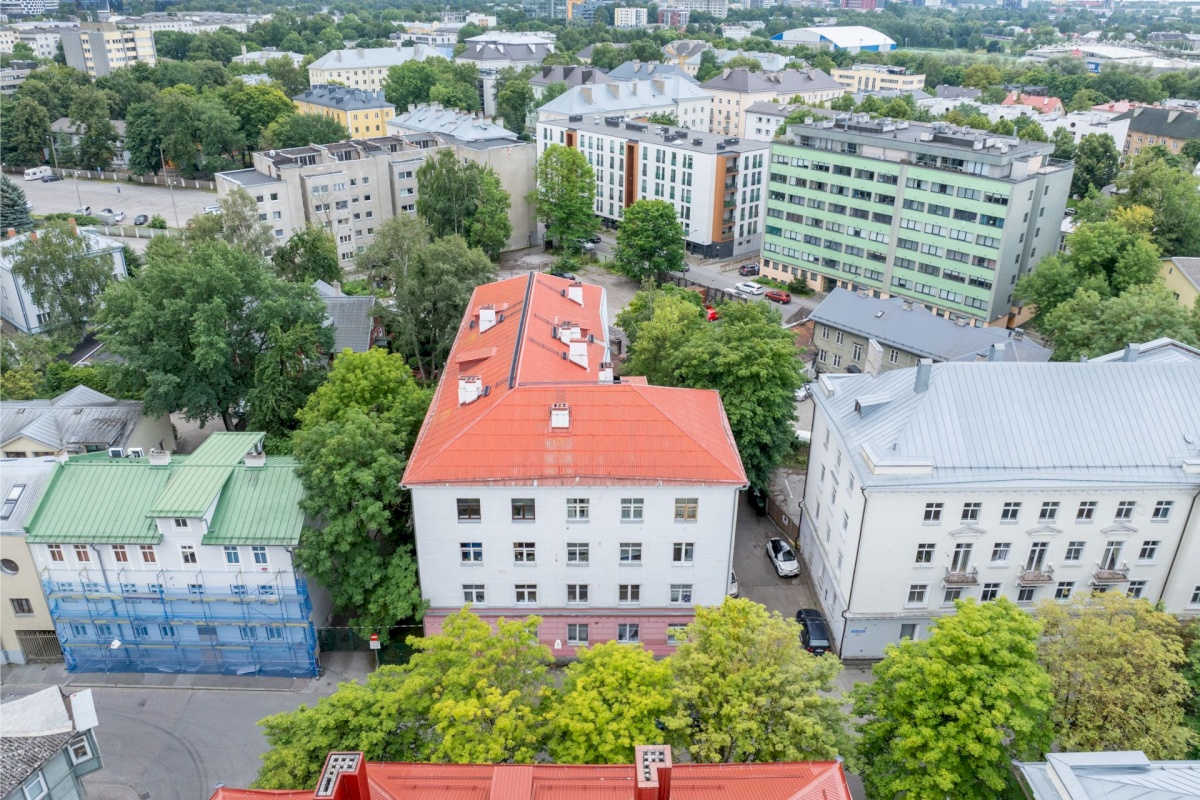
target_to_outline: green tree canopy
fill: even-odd
[[[302,114],[294,113],[277,117],[266,126],[261,135],[260,149],[279,149],[304,146],[310,144],[326,144],[345,140],[348,135],[345,127],[336,119],[317,114]]]
[[[1075,162],[1075,171],[1073,175],[1071,192],[1074,196],[1085,197],[1091,189],[1098,191],[1113,183],[1116,178],[1120,161],[1120,153],[1110,134],[1085,134],[1067,157]],[[1057,148],[1055,158],[1059,157]]]
[[[470,245],[484,250],[493,259],[498,258],[512,231],[507,212],[510,205],[509,195],[503,188],[495,171],[476,162],[461,163],[449,149],[443,149],[423,164],[417,171],[418,187],[417,212],[428,222],[433,237],[438,238],[453,235],[462,236]]]
[[[221,239],[233,247],[257,255],[265,254],[273,247],[275,239],[266,223],[260,220],[256,200],[244,189],[238,186],[218,201],[219,211],[214,214],[200,214],[189,220],[187,233],[188,239],[195,242]]]
[[[613,261],[616,267],[635,280],[681,270],[684,265],[685,249],[683,228],[671,203],[663,200],[638,200],[626,209],[624,218],[617,234],[617,241]]]
[[[519,75],[507,81],[496,97],[496,112],[507,129],[523,137],[527,134],[529,116],[535,104],[535,95],[527,76]]]
[[[0,141],[0,150],[3,154],[4,162],[11,165],[28,167],[40,165],[44,162],[44,149],[50,146],[49,142],[51,121],[45,108],[28,97],[17,97],[10,101],[7,97],[0,102],[0,106],[4,119],[4,135]]]
[[[658,385],[677,385],[677,363],[676,356],[707,323],[706,315],[698,295],[685,291],[665,293],[651,289],[639,292],[631,305],[618,316],[618,322],[630,337],[631,353],[622,370],[623,374],[646,376],[648,383]]]
[[[1082,356],[1092,357],[1118,351],[1130,342],[1145,342],[1166,336],[1191,345],[1200,344],[1200,314],[1188,312],[1159,280],[1153,283],[1134,286],[1116,297],[1104,297],[1093,289],[1079,288],[1072,297],[1047,314],[1038,327],[1054,344],[1053,361],[1076,361]]]
[[[86,238],[76,233],[67,222],[54,222],[17,245],[11,270],[30,293],[34,304],[47,316],[42,329],[50,335],[73,343],[81,339],[96,311],[103,290],[114,278],[114,262],[111,254],[91,252]]]
[[[0,235],[7,235],[8,229],[23,232],[33,227],[27,204],[27,198],[23,189],[7,176],[0,176]]]
[[[92,86],[82,87],[75,92],[68,114],[69,121],[78,126],[81,133],[76,156],[78,165],[91,169],[109,169],[114,156],[117,132],[110,118],[110,109],[107,93]]]
[[[1117,177],[1117,188],[1122,191],[1117,196],[1117,202],[1123,206],[1142,205],[1153,210],[1154,220],[1152,237],[1162,254],[1172,256],[1200,256],[1200,180],[1185,166],[1174,166],[1158,152],[1144,152],[1134,157],[1131,169]]]
[[[546,225],[546,238],[570,249],[577,249],[576,240],[589,238],[599,227],[593,211],[595,193],[595,182],[593,170],[582,153],[575,149],[552,143],[537,161],[537,218]]]
[[[343,275],[334,239],[327,231],[314,225],[310,225],[301,230],[294,232],[290,239],[272,253],[271,261],[278,276],[293,283],[311,284],[318,280],[332,284],[341,282]]]
[[[296,114],[296,109],[290,98],[275,84],[249,86],[241,81],[233,81],[219,91],[219,95],[227,109],[239,120],[246,141],[251,144],[258,143],[264,131],[270,124],[278,119]]]
[[[873,667],[874,683],[857,685],[854,696],[854,714],[860,718],[857,767],[872,797],[953,798],[960,800],[990,800],[1007,795],[1016,788],[1008,763],[1013,759],[1040,759],[1050,746],[1051,680],[1036,661],[1040,626],[1034,618],[1003,598],[987,603],[956,601],[957,614],[938,618],[928,639],[887,646],[885,659]]]

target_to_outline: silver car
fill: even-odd
[[[798,575],[800,570],[798,561],[795,553],[786,541],[780,538],[773,538],[768,541],[767,553],[779,577],[793,577]]]

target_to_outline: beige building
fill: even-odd
[[[1195,111],[1170,108],[1139,106],[1113,118],[1113,122],[1128,122],[1128,127],[1122,149],[1126,159],[1136,156],[1144,147],[1161,146],[1171,153],[1179,153],[1184,144],[1190,140],[1200,138],[1200,116]]]
[[[447,57],[450,51],[442,51],[425,44],[417,44],[412,47],[361,48],[334,50],[311,63],[308,68],[310,86],[315,87],[334,85],[373,92],[381,90],[391,67],[398,66],[413,60],[422,61],[432,57]]]
[[[58,662],[62,660],[61,647],[46,603],[37,569],[25,541],[25,525],[35,510],[40,496],[58,463],[55,458],[6,458],[0,471],[0,582],[0,663]]]
[[[908,74],[905,67],[871,64],[855,64],[850,68],[833,69],[830,76],[850,93],[891,91],[910,92],[924,89],[925,74]]]
[[[1179,303],[1189,310],[1195,308],[1197,303],[1200,299],[1200,258],[1176,257],[1162,260],[1159,274],[1168,288],[1172,292]]]
[[[749,107],[759,102],[799,102],[814,105],[840,97],[846,90],[825,72],[817,69],[795,70],[783,70],[775,72],[753,72],[745,68],[726,69],[701,86],[712,95],[709,132],[729,136],[745,136]]]
[[[140,62],[155,66],[157,61],[152,32],[144,29],[123,29],[110,22],[95,23],[85,22],[76,30],[67,29],[62,31],[61,41],[67,65],[84,72],[93,78],[108,75],[114,70]]]

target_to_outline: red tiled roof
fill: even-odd
[[[608,357],[604,288],[588,284],[574,289],[582,292],[583,305],[569,298],[572,281],[535,273],[476,288],[403,477],[405,485],[494,482],[511,484],[584,482],[610,484],[662,481],[683,484],[710,483],[745,484],[746,478],[719,396],[715,391],[649,386],[643,381],[600,382],[600,364]],[[562,332],[568,324],[580,328],[580,347],[586,350],[586,367],[569,359]],[[459,378],[476,376],[485,394],[468,403],[459,403]],[[565,402],[571,421],[566,429],[551,429],[550,407]],[[486,330],[480,324],[480,307],[495,308],[497,323]]]
[[[1056,110],[1062,110],[1063,106],[1062,101],[1056,97],[1045,97],[1022,94],[1014,91],[1009,93],[1002,102],[1002,105],[1009,106],[1018,104],[1030,107],[1047,114]]]

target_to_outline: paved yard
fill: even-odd
[[[183,227],[191,217],[202,212],[205,206],[215,205],[218,201],[216,192],[117,182],[67,179],[46,184],[40,181],[18,182],[33,207],[33,214],[43,214],[61,212],[72,212],[81,207],[90,206],[94,212],[106,207],[127,213],[126,223],[130,225],[137,214],[161,215],[170,227]]]

